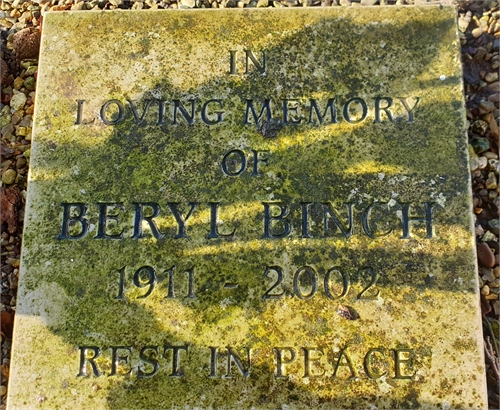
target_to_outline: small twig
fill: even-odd
[[[493,340],[493,346],[494,350],[496,353],[496,357],[499,358],[500,358],[500,354],[498,345],[496,340],[495,335],[491,326],[490,322],[487,317],[483,317],[483,324],[485,324],[490,335]]]
[[[488,335],[485,340],[485,348],[484,346],[486,356],[491,365],[491,367],[495,376],[498,382],[499,380],[500,383],[500,363],[496,356],[495,357],[495,352],[492,345],[490,341],[490,337]]]

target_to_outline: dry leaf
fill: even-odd
[[[340,316],[348,320],[355,320],[359,318],[359,314],[351,307],[342,305],[339,305],[337,312]]]
[[[480,302],[482,314],[484,316],[491,312],[492,310],[492,308],[489,302],[483,294],[481,294],[480,297]]]
[[[8,227],[8,232],[12,234],[16,231],[17,219],[17,206],[20,200],[20,193],[17,187],[6,189],[2,187],[0,189],[0,203],[1,207],[0,218],[1,223],[6,223]]]
[[[5,363],[3,363],[0,367],[0,373],[4,379],[9,377],[9,366]]]
[[[4,335],[9,339],[12,339],[14,315],[12,312],[3,311],[2,310],[0,319],[1,321],[1,330]]]

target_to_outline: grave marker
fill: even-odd
[[[37,408],[226,408],[407,408],[486,407],[481,330],[473,241],[460,60],[453,7],[391,7],[169,12],[48,13],[44,21],[28,199],[9,394],[9,409]]]

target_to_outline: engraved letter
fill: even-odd
[[[224,112],[223,110],[214,111],[217,117],[215,120],[211,120],[208,116],[207,111],[208,105],[211,103],[218,103],[219,107],[222,108],[222,101],[217,99],[212,99],[208,101],[202,106],[201,115],[201,117],[203,122],[208,125],[214,125],[223,121],[222,116]]]
[[[106,234],[106,226],[108,220],[115,221],[117,225],[119,221],[118,216],[109,216],[107,213],[108,207],[116,208],[119,209],[124,210],[123,204],[117,203],[99,203],[99,216],[98,233],[95,239],[123,239],[123,229],[119,234],[111,235]]]
[[[265,74],[266,68],[266,60],[264,52],[261,52],[262,60],[262,64],[258,61],[254,54],[252,50],[245,50],[246,60],[245,70],[245,74],[249,74],[249,60],[251,60],[256,69],[262,74]]]
[[[100,116],[104,124],[109,125],[114,125],[118,123],[124,119],[125,111],[125,109],[123,105],[119,100],[114,99],[106,102],[101,108],[100,112]],[[107,111],[108,107],[112,104],[116,105],[117,111],[116,115],[114,119],[109,119],[107,115]]]
[[[425,202],[424,205],[425,212],[425,216],[421,217],[409,217],[410,209],[410,204],[406,203],[402,203],[402,226],[403,234],[401,239],[411,239],[410,228],[410,222],[425,222],[427,234],[425,238],[429,239],[433,237],[433,232],[432,217],[433,207],[434,203],[430,202]]]
[[[403,349],[394,349],[393,352],[394,356],[395,374],[394,379],[411,379],[415,373],[408,375],[403,375],[401,365],[405,364],[408,369],[413,369],[412,359],[414,355],[413,349],[407,349],[401,348]],[[402,353],[408,354],[404,360],[400,355]]]
[[[165,116],[165,107],[168,103],[167,101],[161,100],[159,101],[159,105],[158,120],[157,125],[161,125],[164,124]]]
[[[349,370],[351,374],[349,378],[354,378],[357,376],[356,375],[352,361],[349,355],[348,356],[347,348],[343,348],[340,352],[337,362],[334,369],[334,374],[333,372],[332,378],[334,378],[337,376],[337,372],[340,366],[341,367],[348,367]],[[342,359],[344,359],[345,363],[346,364],[341,364]]]
[[[76,377],[87,376],[87,369],[86,365],[87,361],[91,366],[93,371],[94,376],[98,377],[102,375],[102,374],[98,369],[97,365],[95,361],[101,354],[101,349],[96,346],[79,346],[80,352],[80,360],[79,373]],[[87,353],[88,349],[93,351],[93,356],[90,358],[87,357]]]
[[[155,376],[159,372],[160,367],[159,361],[155,358],[146,355],[146,351],[150,350],[156,353],[156,356],[158,356],[158,346],[147,346],[142,348],[140,352],[139,357],[141,361],[146,363],[153,367],[152,371],[148,373],[144,372],[139,365],[138,372],[138,378],[146,378]]]
[[[299,101],[295,99],[283,99],[283,124],[299,124],[303,121],[299,113]],[[292,118],[289,118],[289,111],[293,112],[292,113]],[[292,106],[288,105],[292,102]]]
[[[324,375],[324,369],[321,374],[319,374],[315,375],[311,374],[311,362],[319,361],[323,355],[323,349],[315,348],[301,348],[304,352],[304,374],[303,378],[308,378],[315,379],[322,378]],[[316,357],[312,358],[309,353],[313,351],[315,351],[320,353],[320,355]]]
[[[231,347],[227,347],[228,352],[227,367],[227,374],[222,377],[225,378],[231,378],[233,377],[231,373],[231,367],[232,361],[235,363],[238,369],[245,379],[249,376],[251,363],[250,358],[250,349],[246,349],[247,353],[247,368],[245,369],[241,360]]]
[[[218,347],[210,347],[210,373],[209,377],[217,377],[217,355]]]
[[[231,233],[227,234],[223,234],[219,233],[217,224],[218,220],[218,208],[220,204],[219,202],[209,202],[211,209],[210,229],[210,233],[207,238],[209,239],[220,238],[220,237],[227,238],[233,238],[236,230],[236,227]]]
[[[280,203],[269,203],[263,202],[264,208],[264,233],[263,238],[267,239],[272,238],[282,238],[290,235],[292,227],[290,222],[285,218],[289,213],[289,209],[287,205],[283,205]],[[277,221],[281,222],[283,226],[283,230],[279,233],[275,233],[271,232],[271,221]],[[280,214],[276,216],[271,216],[271,206],[280,207]]]
[[[244,124],[250,124],[249,119],[249,112],[251,111],[252,114],[254,119],[255,125],[256,123],[257,125],[261,118],[264,113],[264,110],[266,110],[266,120],[269,121],[272,117],[272,115],[270,103],[270,99],[265,99],[263,105],[258,117],[254,107],[253,100],[247,100],[246,112],[245,113]]]
[[[393,102],[393,99],[389,97],[382,97],[380,98],[375,98],[375,118],[374,123],[379,123],[383,122],[380,117],[380,114],[381,110],[385,112],[390,122],[393,122],[393,117],[391,111],[388,109],[392,106]],[[380,107],[380,103],[384,100],[387,104],[385,107]]]
[[[376,373],[373,369],[373,354],[378,353],[383,357],[381,358],[385,358],[385,349],[378,348],[374,348],[369,350],[364,359],[364,367],[366,375],[371,379],[378,379],[386,375],[387,371],[382,374],[378,373]]]
[[[237,74],[236,67],[236,58],[237,50],[229,50],[230,54],[230,69],[229,74],[233,74],[231,75]]]
[[[253,150],[252,148],[253,158],[253,169],[252,176],[260,176],[258,169],[258,165],[261,161],[262,162],[267,165],[268,164],[267,159],[268,158],[259,158],[259,154],[263,154],[264,153],[269,152],[269,150]]]
[[[373,239],[389,235],[393,230],[389,228],[387,231],[383,232],[374,231],[370,224],[370,218],[373,207],[377,205],[384,206],[387,211],[387,203],[382,203],[374,202],[365,209],[362,215],[362,223],[363,229],[367,236]]]
[[[178,112],[180,112],[189,125],[193,125],[195,121],[194,119],[195,111],[195,99],[190,99],[189,101],[191,104],[191,114],[189,114],[180,100],[173,100],[174,104],[173,121],[173,125],[178,125],[179,123],[177,122]]]
[[[265,75],[266,67],[266,58],[264,52],[261,52],[262,62],[258,61],[252,50],[245,50],[245,74],[249,74],[250,70],[249,71],[249,66],[250,60],[254,66],[261,74]],[[237,56],[238,50],[229,50],[230,56],[230,65],[229,74],[233,75],[237,74],[238,69],[237,68]]]
[[[108,376],[112,376],[117,374],[117,368],[120,363],[129,364],[129,355],[132,350],[132,346],[110,346],[112,351],[111,368],[111,372]],[[129,352],[123,356],[118,356],[118,350],[125,350]],[[132,369],[130,366],[128,371],[124,373],[119,373],[123,375],[127,375],[131,373]]]
[[[343,110],[343,115],[347,122],[351,123],[352,124],[356,124],[361,122],[366,119],[366,118],[368,114],[368,108],[366,103],[363,99],[359,98],[353,98],[351,99],[345,103]],[[349,112],[351,104],[353,103],[356,102],[361,105],[362,110],[362,114],[360,118],[358,119],[352,119]]]
[[[318,105],[314,99],[310,99],[310,105],[309,118],[308,123],[311,124],[313,123],[312,116],[313,118],[313,108],[318,119],[320,124],[322,124],[327,115],[328,109],[330,110],[330,123],[338,123],[336,115],[335,99],[329,98],[323,114],[321,116]]]
[[[82,119],[83,103],[86,101],[84,100],[77,100],[78,107],[77,108],[77,115],[76,120],[74,124],[76,125],[81,124]]]
[[[87,211],[87,206],[82,203],[61,203],[64,209],[63,212],[63,217],[61,233],[58,237],[58,239],[71,239],[76,240],[81,239],[86,236],[88,232],[89,226],[88,220],[84,218]],[[72,235],[70,233],[70,228],[76,224],[80,225],[79,233]],[[77,211],[77,215],[72,215],[73,210]]]
[[[131,100],[127,100],[131,109],[136,125],[141,125],[143,122],[148,111],[150,107],[153,102],[159,104],[159,110],[161,111],[163,107],[162,108],[163,103],[158,100],[146,100],[145,103],[144,110],[141,116],[140,117],[136,106]],[[162,117],[162,113],[159,113],[159,119],[161,115]]]
[[[330,216],[335,224],[340,230],[347,240],[351,237],[353,233],[352,210],[353,205],[350,203],[346,203],[347,211],[347,226],[342,222],[338,213],[334,208],[332,208],[330,203],[322,203],[323,207],[324,215],[323,220],[324,236],[328,236],[328,220]]]
[[[191,207],[186,217],[184,219],[178,208],[179,203],[166,203],[169,207],[175,218],[178,225],[178,232],[174,239],[187,238],[186,227],[187,220],[189,219],[196,207],[198,203],[190,202],[189,204]]]
[[[143,238],[142,223],[143,220],[148,222],[151,231],[156,239],[162,239],[165,235],[160,232],[153,218],[157,217],[161,211],[160,206],[156,203],[151,202],[143,203],[134,203],[135,212],[134,215],[134,230],[132,238],[137,239]],[[144,206],[151,208],[153,213],[149,216],[144,216]]]
[[[184,350],[187,355],[188,351],[188,346],[187,344],[182,346],[177,346],[165,345],[164,348],[164,354],[165,354],[167,350],[172,350],[172,373],[168,376],[175,377],[182,377],[184,374],[183,370],[179,368],[180,354],[180,350]]]
[[[296,356],[296,354],[295,349],[287,347],[279,347],[273,348],[276,354],[276,373],[275,377],[278,378],[284,378],[288,377],[284,374],[284,368],[283,366],[291,363],[295,360]],[[288,351],[290,354],[290,358],[286,361],[282,353],[283,350]]]
[[[304,238],[311,238],[311,236],[309,233],[309,224],[308,220],[309,216],[309,211],[310,205],[313,203],[309,202],[300,202],[301,207],[302,211],[302,232],[301,237]]]
[[[232,150],[225,154],[222,161],[222,169],[225,175],[233,177],[241,175],[245,171],[247,166],[247,162],[245,154],[243,151],[236,149],[237,150]],[[234,171],[230,170],[228,166],[228,160],[230,163],[235,162],[235,160],[231,161],[230,158],[235,156],[239,157],[239,169],[234,169]]]
[[[408,116],[408,123],[413,123],[414,121],[414,113],[419,103],[420,99],[419,97],[415,97],[413,98],[415,102],[412,108],[410,108],[407,102],[407,98],[399,98],[399,99],[403,105],[407,112]]]

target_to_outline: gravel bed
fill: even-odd
[[[196,8],[331,6],[355,6],[386,4],[398,5],[425,4],[426,0],[225,0],[44,0],[3,0],[0,4],[1,74],[0,124],[1,136],[0,152],[1,156],[1,238],[1,319],[0,410],[4,410],[8,383],[13,318],[15,312],[27,177],[30,156],[32,121],[35,97],[40,32],[44,13],[48,11],[81,10]],[[500,89],[499,74],[500,9],[498,0],[453,1],[459,8],[458,22],[461,38],[464,83],[468,125],[470,164],[481,297],[489,403],[491,410],[500,408],[499,390],[500,376],[499,341],[500,288],[499,217],[500,202],[499,191],[499,109]],[[440,1],[449,4],[451,0]]]

